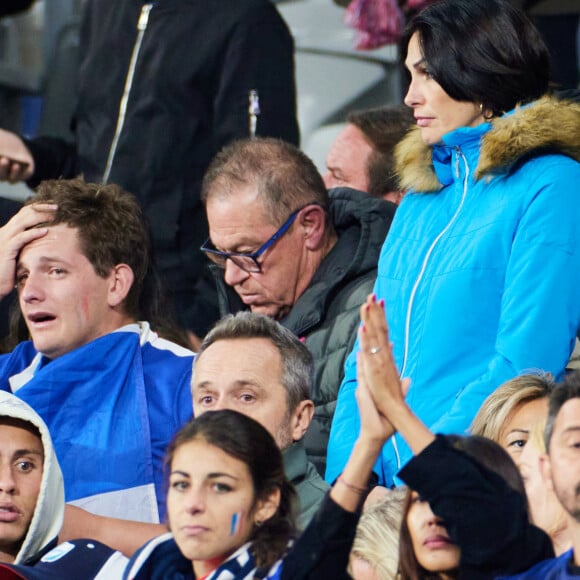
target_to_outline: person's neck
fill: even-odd
[[[138,321],[133,317],[128,315],[123,312],[117,312],[114,317],[111,317],[110,323],[107,328],[105,332],[103,332],[102,336],[109,334],[121,328],[130,324],[136,323]]]
[[[321,261],[322,262],[334,247],[338,241],[338,237],[333,228],[328,235],[323,246]]]
[[[16,549],[4,546],[0,546],[0,563],[13,564],[19,549],[20,548]]]
[[[575,566],[580,566],[580,522],[576,521],[572,516],[568,514],[568,527],[571,539],[571,543],[573,548],[573,562]]]
[[[222,556],[214,558],[205,560],[193,560],[192,565],[195,577],[198,578],[203,578],[212,572],[220,566],[227,558]]]
[[[550,534],[552,542],[556,556],[559,556],[564,553],[568,551],[572,546],[572,540],[567,521],[564,521],[562,525],[557,529]]]
[[[338,239],[336,234],[333,229],[330,234],[326,236],[325,240],[317,250],[308,254],[303,266],[303,272],[296,286],[295,297],[294,304],[298,300],[310,284],[321,264],[328,255],[335,245]],[[291,306],[288,310],[279,316],[278,320],[285,317],[291,309]]]

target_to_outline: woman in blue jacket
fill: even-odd
[[[381,253],[375,294],[384,300],[397,364],[402,375],[412,379],[407,401],[419,418],[435,432],[464,434],[483,400],[499,385],[527,369],[540,368],[561,377],[580,324],[580,106],[548,97],[549,70],[547,49],[530,21],[506,0],[444,0],[428,7],[411,21],[404,37],[404,59],[411,81],[404,103],[413,108],[417,125],[397,148],[397,161],[402,187],[409,190],[398,210]],[[354,400],[357,343],[347,361],[331,432],[327,460],[327,480],[332,481],[344,466],[360,425]],[[397,435],[385,447],[375,469],[382,484],[392,485],[394,473],[412,456],[408,447]]]

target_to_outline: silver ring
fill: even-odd
[[[372,354],[377,354],[382,349],[379,347],[373,347],[369,349],[369,353]]]

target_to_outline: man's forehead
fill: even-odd
[[[280,381],[282,372],[280,355],[276,347],[267,338],[235,338],[218,340],[197,357],[193,370],[195,383],[202,382],[212,382],[218,384],[252,383],[258,385],[265,381],[270,382],[274,373]]]
[[[209,230],[211,241],[220,248],[229,251],[237,251],[239,246],[247,244],[252,245],[263,242],[265,236],[275,231],[276,227],[275,221],[269,214],[261,198],[249,200],[243,197],[239,198],[233,196],[222,201],[207,202],[207,214],[209,225]]]
[[[78,231],[76,228],[72,228],[65,224],[59,224],[49,227],[46,235],[36,239],[25,245],[20,252],[19,261],[24,261],[27,256],[40,254],[40,258],[53,261],[77,256],[84,256],[80,246]]]
[[[224,208],[230,209],[238,207],[250,207],[256,211],[265,211],[265,206],[263,198],[260,193],[257,181],[256,183],[230,183],[220,189],[219,183],[214,186],[214,190],[207,201],[208,212],[212,212],[212,208],[219,208],[225,212]]]
[[[335,142],[340,145],[342,153],[348,155],[353,155],[355,152],[355,147],[362,146],[372,149],[372,147],[362,131],[354,124],[348,124],[338,136]]]
[[[553,431],[563,433],[572,432],[576,431],[580,432],[580,398],[574,398],[565,402],[560,409],[556,418]]]
[[[42,440],[38,428],[28,421],[18,418],[7,416],[0,416],[0,451],[9,445],[14,446],[19,446],[21,440],[26,440],[29,447],[32,442],[39,452],[43,452],[43,447]]]

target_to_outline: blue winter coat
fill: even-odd
[[[395,358],[402,375],[412,380],[407,400],[414,412],[435,432],[464,434],[484,399],[505,381],[534,367],[561,376],[568,360],[580,322],[580,106],[546,97],[528,107],[520,108],[490,123],[456,130],[444,136],[442,144],[431,148],[424,145],[417,130],[410,132],[396,152],[403,185],[411,189],[399,207],[381,253],[374,293],[384,300]],[[330,436],[327,461],[327,480],[334,480],[346,463],[360,427],[355,399],[357,342],[347,361]],[[398,435],[385,445],[376,467],[380,483],[391,486],[395,472],[412,456],[408,447]]]

